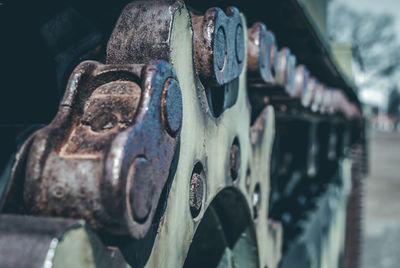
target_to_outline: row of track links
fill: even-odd
[[[268,107],[261,113],[255,129],[250,130],[251,109],[248,102],[246,82],[246,26],[244,18],[236,8],[228,8],[225,12],[218,8],[211,8],[204,15],[189,13],[182,1],[135,1],[124,8],[107,44],[105,63],[89,61],[80,63],[71,75],[57,115],[49,125],[33,134],[21,148],[13,171],[14,181],[23,181],[23,202],[28,214],[86,219],[107,244],[118,246],[129,263],[137,268],[144,265],[170,267],[182,267],[195,231],[212,200],[225,188],[244,199],[249,212],[257,223],[255,232],[251,224],[250,234],[256,233],[257,248],[262,252],[271,252],[271,256],[259,254],[253,266],[275,267],[279,259],[280,245],[279,225],[273,224],[269,235],[267,218],[268,182],[270,149],[273,138],[273,108]],[[165,244],[176,245],[166,249]]]
[[[185,253],[190,252],[190,245],[206,211],[217,196],[227,191],[234,192],[230,196],[244,200],[252,223],[249,228],[250,235],[255,233],[258,251],[256,261],[252,263],[236,263],[238,267],[276,267],[279,260],[280,250],[281,231],[278,224],[269,222],[267,218],[269,185],[268,176],[269,172],[268,165],[273,138],[274,116],[272,107],[268,106],[261,112],[254,126],[250,128],[251,109],[248,100],[245,68],[247,55],[246,50],[247,27],[243,15],[235,8],[228,8],[225,12],[218,8],[210,8],[203,14],[189,12],[181,1],[172,2],[135,1],[124,9],[109,41],[107,52],[111,63],[125,64],[132,62],[146,62],[152,60],[155,55],[173,65],[182,89],[183,115],[179,157],[175,176],[169,193],[167,205],[152,252],[147,263],[149,267],[161,266],[166,267],[182,267],[185,262]],[[149,26],[149,17],[158,21],[150,30]],[[126,43],[127,38],[135,41],[122,48],[120,44]],[[240,215],[240,206],[231,209],[235,214]],[[237,222],[233,221],[228,224],[234,227]],[[165,245],[175,245],[166,249]]]
[[[248,77],[248,88],[251,102],[254,107],[261,106],[270,103],[289,103],[296,104],[316,114],[328,114],[326,115],[341,114],[348,120],[361,118],[361,113],[356,104],[350,102],[342,90],[329,88],[312,76],[304,65],[300,65],[296,66],[296,57],[290,53],[290,49],[284,47],[278,50],[274,34],[262,23],[255,23],[252,27],[248,29],[248,59],[247,63]]]
[[[228,8],[225,12],[214,7],[201,14],[189,12],[182,1],[135,1],[124,8],[107,44],[105,64],[94,62],[82,62],[71,75],[64,98],[52,123],[32,135],[22,147],[12,175],[24,177],[24,202],[30,214],[85,218],[111,244],[119,246],[128,262],[133,265],[155,267],[182,267],[195,232],[208,206],[219,193],[227,189],[243,197],[253,219],[258,251],[258,259],[255,267],[276,267],[280,259],[281,235],[279,224],[268,221],[269,169],[270,155],[274,134],[274,112],[270,101],[292,98],[300,100],[302,105],[318,113],[341,113],[348,118],[359,117],[359,110],[338,90],[328,89],[309,75],[304,66],[296,66],[295,58],[286,47],[277,52],[274,35],[260,22],[248,30],[244,17],[236,8]],[[262,107],[259,112],[252,111],[248,98],[254,107]],[[141,254],[135,254],[130,251],[141,247]],[[161,222],[158,228],[151,223]]]

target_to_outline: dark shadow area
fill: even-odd
[[[221,191],[215,198],[207,209],[197,229],[187,256],[184,267],[218,267],[218,265],[234,267],[258,267],[258,256],[256,239],[249,210],[243,197],[237,190],[231,188]],[[247,266],[241,266],[244,262]],[[235,266],[230,266],[233,262]]]

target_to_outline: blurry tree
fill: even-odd
[[[394,20],[392,16],[385,14],[379,15],[366,12],[360,12],[352,9],[345,5],[334,0],[330,0],[328,11],[328,35],[330,39],[339,43],[344,42],[352,43],[355,66],[356,83],[359,88],[373,88],[379,90],[386,90],[386,92],[398,85],[400,71],[400,46],[397,40],[393,24]]]

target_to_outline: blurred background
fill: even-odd
[[[400,135],[399,112],[400,96],[399,92],[400,82],[400,0],[329,0],[327,1],[305,1],[321,33],[325,35],[329,41],[335,59],[347,77],[356,87],[360,98],[363,103],[364,111],[369,123],[369,151],[370,171],[364,187],[362,268],[389,267],[400,267]],[[326,16],[322,16],[318,7],[326,9]]]

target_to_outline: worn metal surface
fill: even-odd
[[[234,7],[228,7],[225,12],[219,8],[211,8],[206,11],[204,15],[200,15],[190,12],[193,29],[194,56],[196,67],[196,71],[205,86],[219,86],[230,82],[239,76],[245,64],[244,57],[245,59],[244,33],[245,29],[238,9]]]
[[[291,52],[289,48],[283,48],[278,51],[273,33],[267,30],[265,25],[261,23],[255,23],[248,31],[249,35],[248,40],[248,56],[247,69],[248,89],[253,110],[268,104],[273,104],[277,110],[285,111],[289,108],[317,114],[330,114],[328,115],[340,114],[350,120],[355,119],[359,120],[362,116],[359,108],[347,98],[341,90],[329,88],[312,76],[306,66],[301,64],[296,66],[296,58]]]
[[[258,252],[266,252],[258,255],[260,265],[267,265],[274,267],[278,263],[279,255],[273,255],[270,249],[279,247],[280,234],[269,234],[267,221],[268,169],[263,163],[268,162],[269,151],[268,147],[272,140],[273,120],[273,114],[272,107],[267,108],[260,120],[260,131],[253,151],[250,141],[250,108],[246,100],[246,87],[245,72],[242,71],[238,80],[227,83],[238,83],[238,95],[236,100],[230,108],[223,111],[218,118],[213,117],[203,82],[192,60],[195,56],[193,47],[195,43],[192,39],[191,16],[184,6],[177,8],[173,2],[170,7],[166,7],[164,12],[173,16],[168,20],[173,22],[171,27],[165,26],[169,33],[168,49],[170,60],[176,71],[182,89],[183,99],[183,119],[181,137],[180,157],[177,168],[177,172],[172,184],[164,216],[160,224],[159,229],[152,252],[146,265],[150,267],[162,266],[167,267],[178,267],[183,266],[193,238],[202,219],[214,197],[226,187],[235,187],[244,198],[243,208],[253,215],[252,204],[252,197],[255,187],[259,184],[261,201],[258,213],[257,223],[254,227],[258,238],[257,243]],[[193,178],[194,171],[199,162],[203,168],[201,174],[204,190],[201,208],[200,203],[201,188],[196,174]],[[147,6],[148,10],[137,17],[138,22],[151,10],[159,7],[157,2],[150,1]],[[234,150],[231,158],[232,145],[236,141],[240,148],[240,155]],[[237,178],[232,181],[231,171],[237,171]],[[247,187],[245,179],[249,173],[248,170],[252,170]],[[193,207],[201,209],[193,214]],[[240,157],[240,168],[238,168],[239,162],[236,157]],[[174,247],[164,247],[173,243]],[[184,230],[175,226],[184,226]]]
[[[125,235],[141,239],[147,232],[154,216],[161,192],[168,178],[171,162],[177,146],[182,117],[182,106],[181,93],[177,78],[171,66],[164,62],[159,61],[152,65],[104,65],[97,62],[83,62],[73,71],[58,113],[52,123],[43,129],[36,132],[31,139],[24,174],[24,199],[25,205],[30,213],[50,216],[59,215],[75,218],[81,217],[87,220],[97,229],[104,229],[112,234]]]
[[[248,29],[247,69],[249,83],[261,80],[272,83],[274,81],[274,77],[277,61],[277,46],[274,35],[271,31],[268,31],[266,26],[262,23],[255,23],[252,27]]]
[[[248,30],[245,17],[234,6],[227,9],[210,8],[202,13],[186,7],[181,0],[153,1],[134,1],[123,8],[106,46],[98,49],[96,56],[105,62],[84,61],[72,73],[57,115],[49,125],[33,134],[20,149],[15,158],[5,204],[5,211],[85,219],[102,239],[94,238],[100,245],[117,246],[113,254],[121,254],[132,267],[278,267],[280,263],[298,263],[289,252],[314,230],[320,230],[311,238],[321,250],[307,257],[305,267],[316,256],[318,267],[333,267],[339,261],[344,239],[333,239],[344,226],[344,209],[348,194],[337,175],[347,168],[340,165],[347,148],[359,139],[362,125],[360,108],[340,89],[333,89],[314,78],[304,65],[297,65],[295,54],[285,47],[279,49],[273,33],[262,23],[256,23]],[[70,236],[57,246],[60,253],[49,262],[59,267],[86,266],[78,257],[72,266],[65,256],[74,256],[74,241],[81,241],[77,236]],[[109,263],[108,251],[101,251],[93,256],[94,265]],[[96,244],[82,243],[80,248],[95,250]],[[318,222],[318,214],[331,221]],[[25,227],[17,227],[22,233]]]
[[[295,56],[291,54],[290,49],[286,48],[282,48],[278,53],[277,58],[276,82],[276,83],[284,88],[287,94],[291,94],[294,89],[295,67],[296,69],[296,60]]]
[[[291,95],[292,97],[297,99],[301,99],[304,94],[305,96],[305,91],[307,90],[308,82],[310,74],[306,67],[303,65],[298,65],[296,68],[294,85],[294,89]]]
[[[107,44],[106,59],[107,63],[116,64],[138,63],[143,64],[155,59],[160,60],[170,61],[171,59],[169,44],[171,36],[171,29],[173,22],[173,18],[174,14],[177,10],[181,9],[183,5],[183,1],[159,1],[156,3],[152,1],[134,1],[124,7],[112,32]]]

